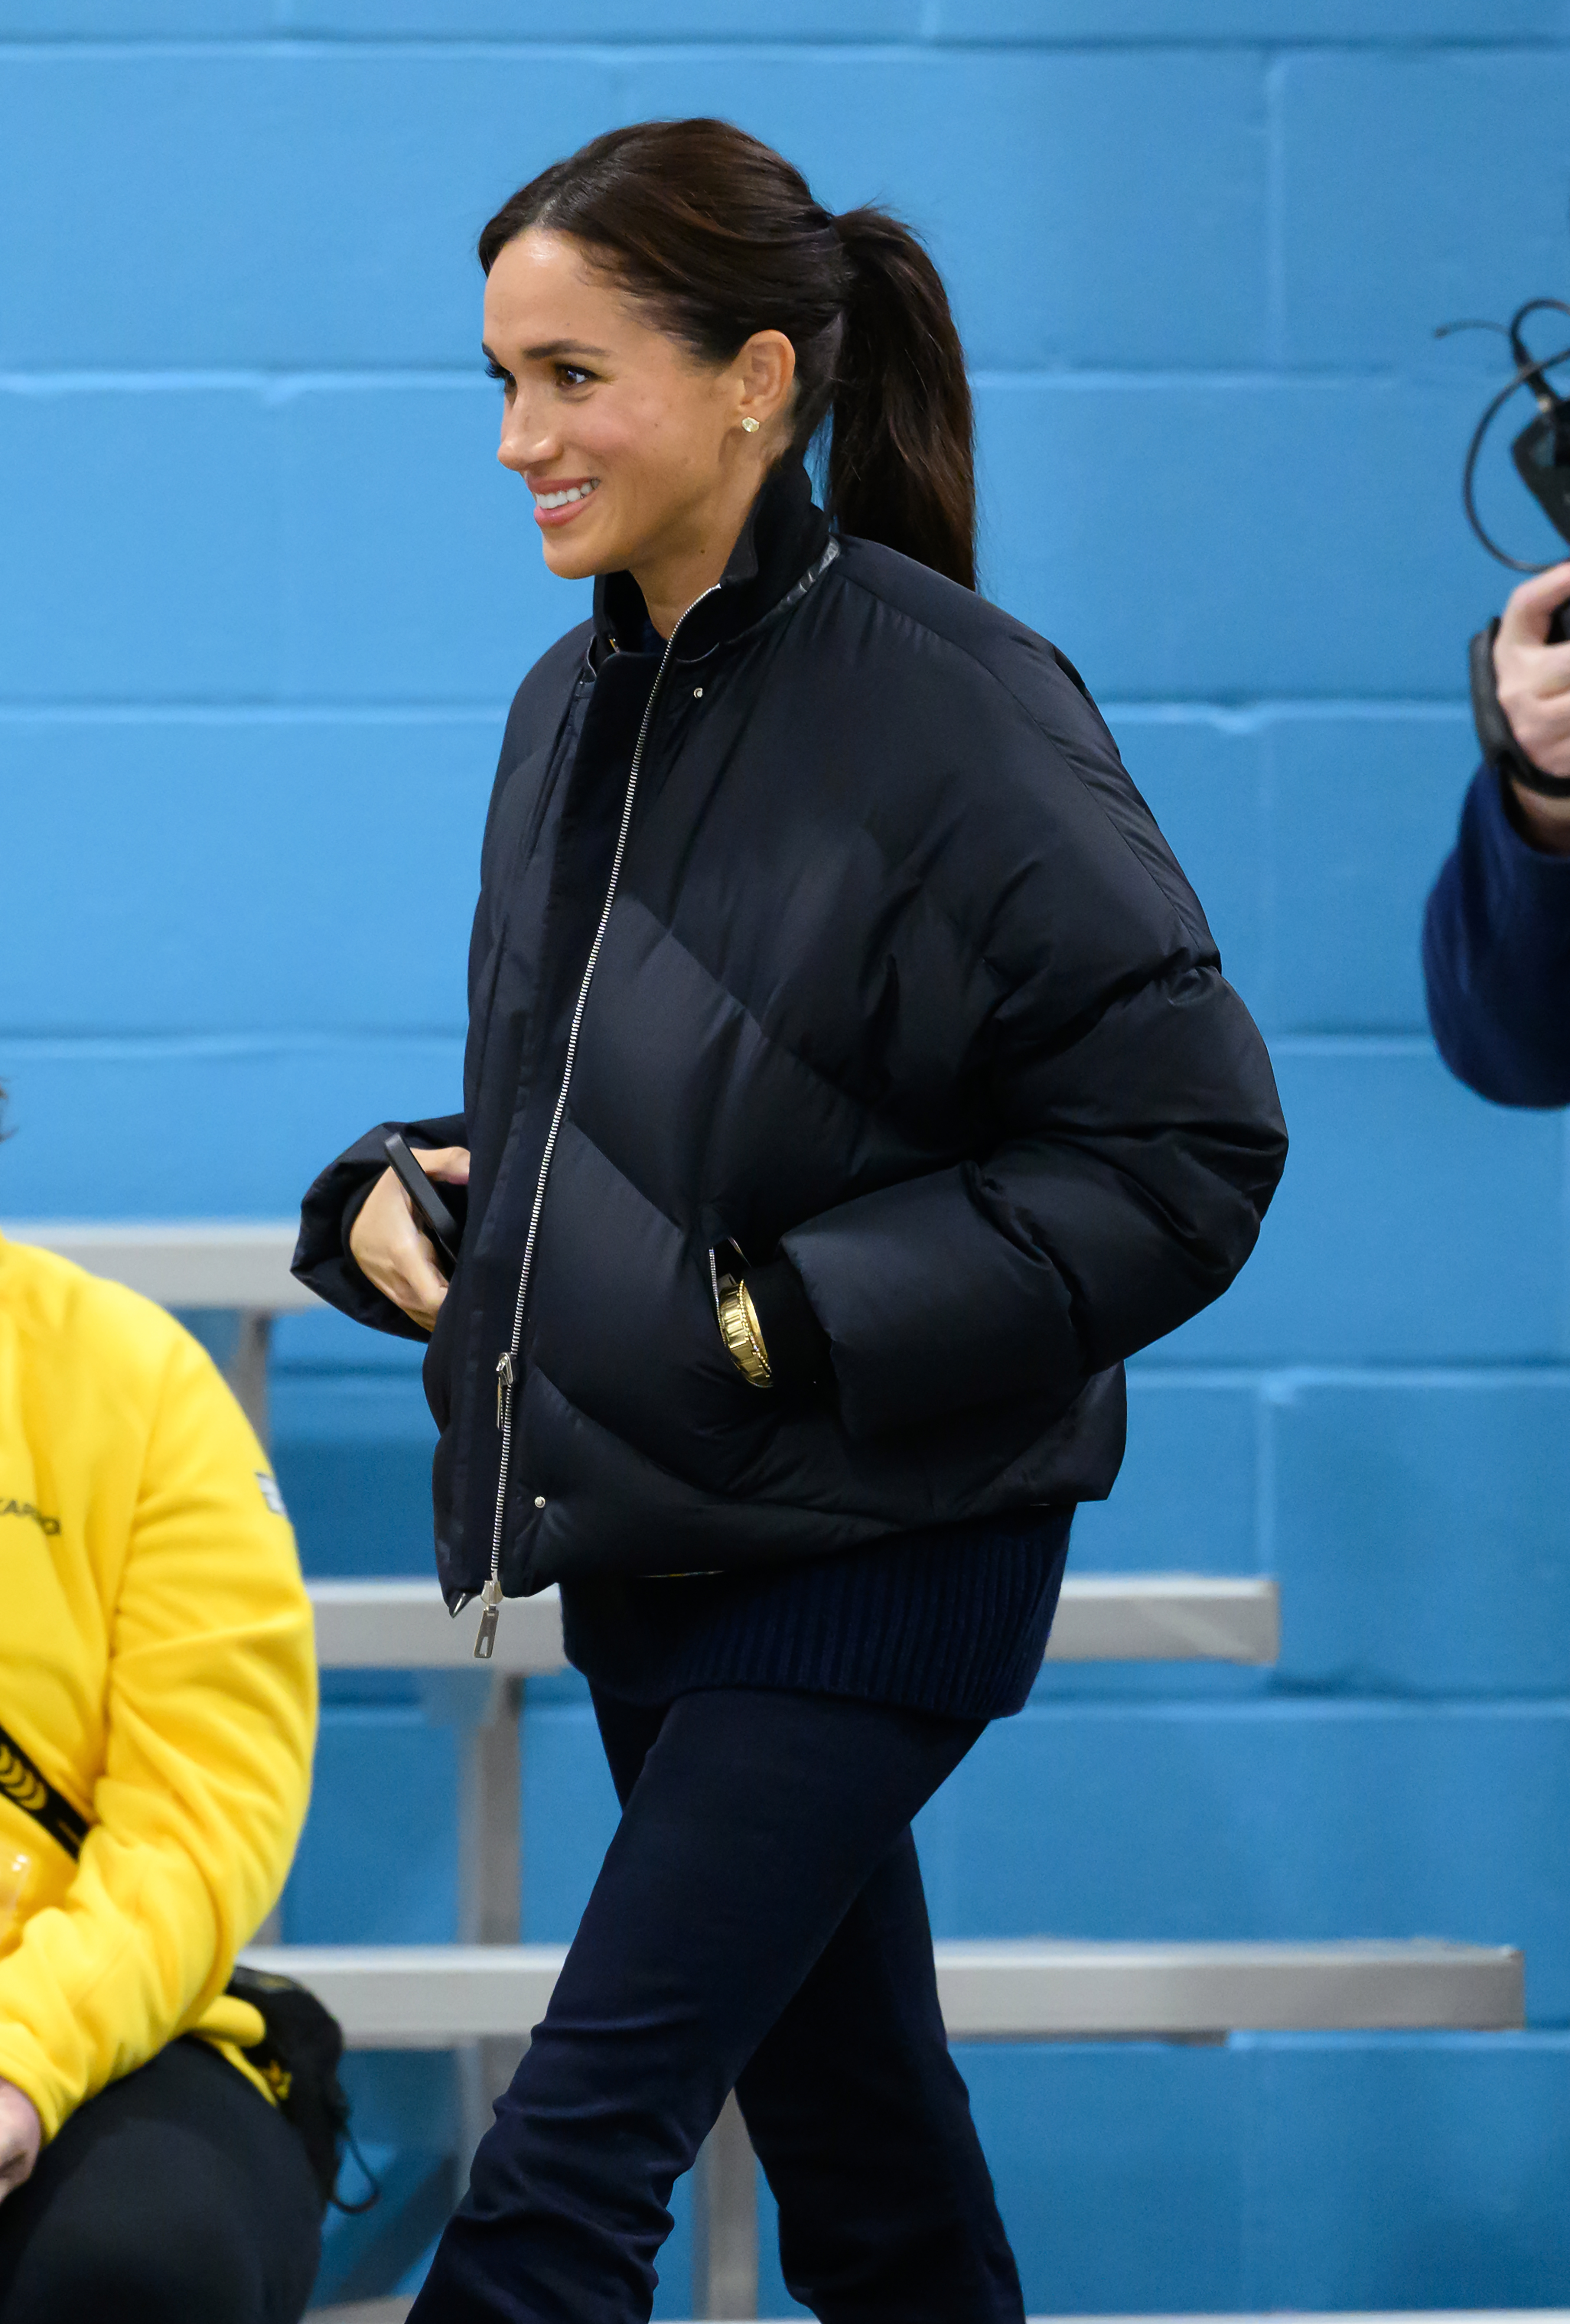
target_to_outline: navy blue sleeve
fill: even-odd
[[[1456,1076],[1485,1098],[1511,1106],[1553,1107],[1570,1103],[1570,859],[1537,851],[1519,833],[1507,814],[1499,774],[1486,763],[1477,773],[1464,806],[1456,847],[1439,873],[1427,907],[1423,936],[1423,962],[1430,1024],[1441,1055]]]
[[[354,1319],[395,1336],[426,1341],[429,1335],[374,1286],[363,1273],[349,1250],[349,1235],[366,1196],[388,1167],[383,1144],[389,1132],[399,1130],[416,1150],[468,1143],[465,1116],[457,1115],[406,1123],[384,1122],[377,1125],[319,1174],[303,1198],[300,1231],[290,1271],[330,1305]]]

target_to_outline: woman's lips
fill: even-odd
[[[535,489],[534,520],[541,529],[559,529],[580,515],[597,495],[598,479],[583,478],[554,480],[546,486]],[[579,491],[582,496],[559,506],[548,507],[542,504],[543,500],[567,490]]]

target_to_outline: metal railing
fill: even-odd
[[[1326,1942],[1129,1942],[1036,1939],[938,1942],[935,1948],[945,2025],[952,2041],[1101,2040],[1133,2036],[1185,2043],[1218,2042],[1237,2031],[1519,2030],[1524,2022],[1524,1960],[1519,1950],[1430,1941]],[[543,2015],[567,1952],[562,1945],[250,1947],[244,1957],[257,1967],[283,1969],[310,1986],[341,2022],[348,2046],[360,2049],[448,2049],[490,2039],[522,2040]]]
[[[1154,1574],[1067,1576],[1046,1656],[1048,1662],[1192,1660],[1270,1665],[1279,1657],[1279,1594],[1273,1578]],[[436,1582],[415,1579],[315,1581],[309,1586],[316,1612],[319,1658],[325,1667],[473,1670],[473,1614],[451,1621]],[[539,1676],[565,1668],[559,1594],[552,1587],[530,1599],[512,1601],[486,1671],[500,1675]]]

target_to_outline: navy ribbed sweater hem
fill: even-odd
[[[568,1659],[598,1688],[630,1702],[654,1705],[702,1688],[752,1687],[830,1693],[960,1718],[994,1719],[1022,1709],[1039,1673],[1061,1584],[1073,1511],[1036,1508],[997,1519],[901,1536],[857,1550],[785,1566],[710,1576],[563,1582],[561,1590]]]

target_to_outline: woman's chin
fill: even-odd
[[[564,579],[580,579],[619,568],[620,561],[615,556],[613,544],[608,553],[604,544],[596,544],[593,535],[603,529],[596,527],[579,537],[577,525],[557,530],[548,530],[541,533],[541,550],[545,564],[554,576]]]

